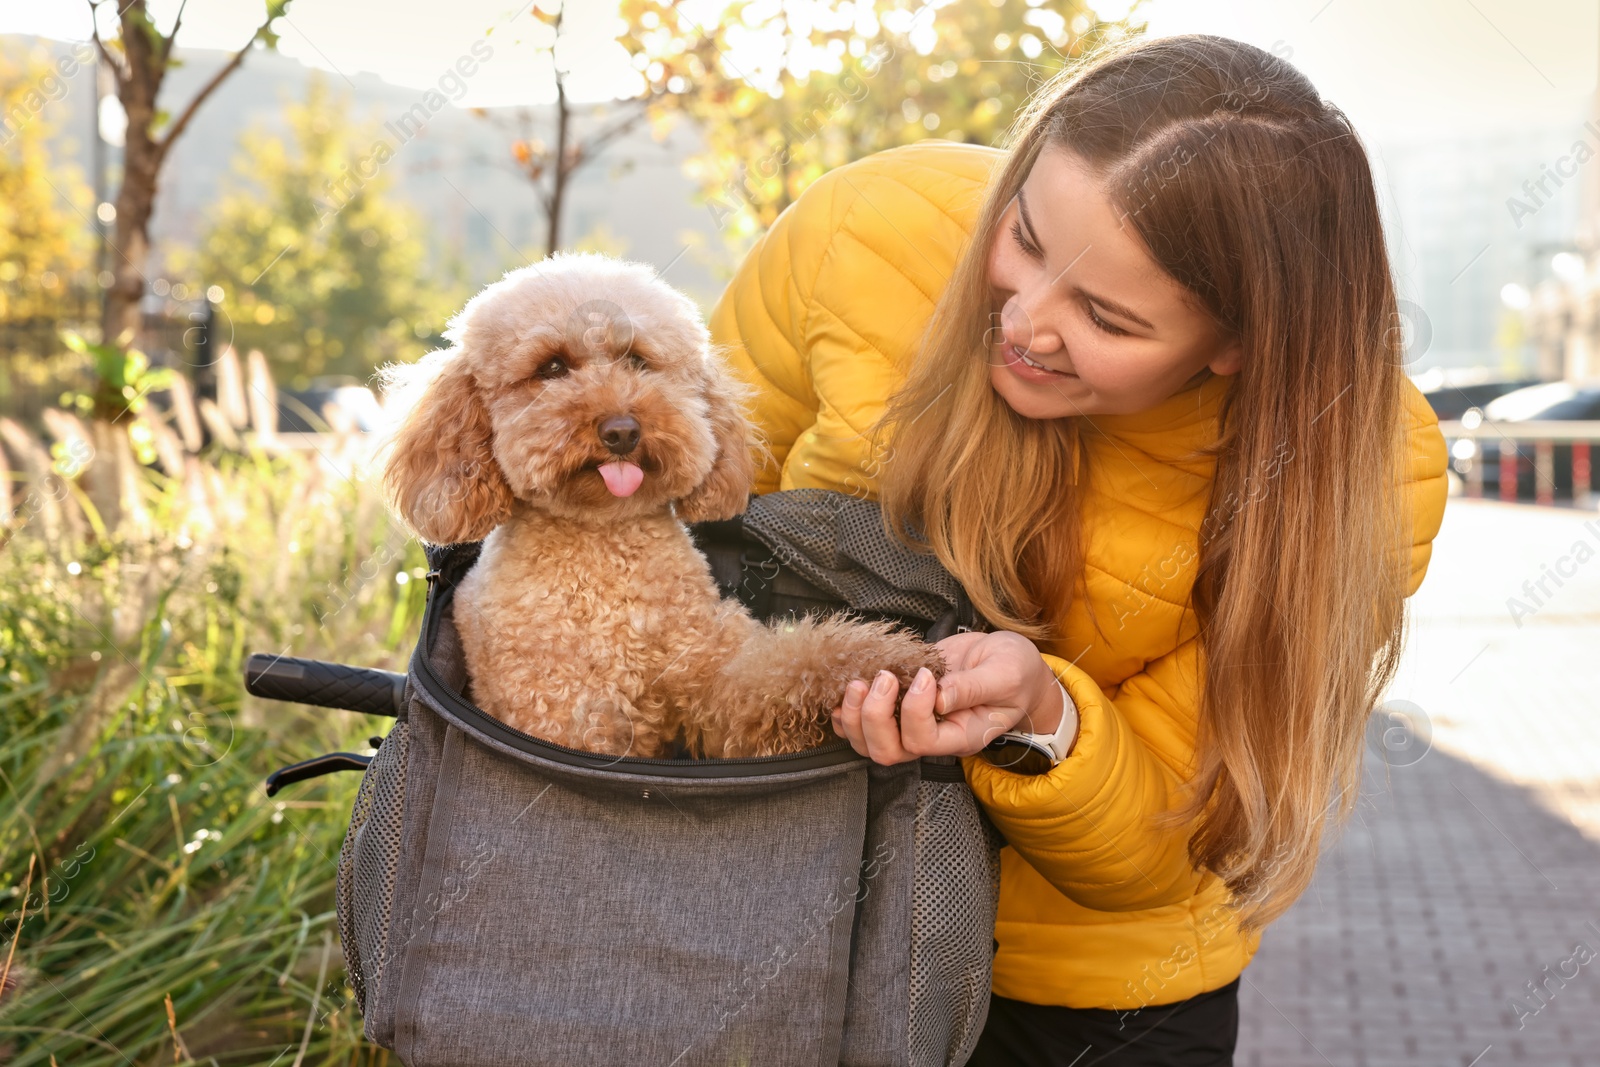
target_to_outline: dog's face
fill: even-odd
[[[649,267],[588,255],[559,255],[488,286],[453,319],[446,334],[455,347],[388,376],[404,385],[411,375],[422,379],[420,397],[397,435],[384,475],[401,513],[424,538],[435,542],[476,539],[508,516],[513,498],[558,515],[619,520],[674,508],[686,522],[741,512],[754,471],[749,425],[739,406],[741,391],[710,352],[709,337],[692,302],[656,278]]]

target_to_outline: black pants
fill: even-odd
[[[996,996],[992,997],[987,1023],[968,1067],[1231,1067],[1238,1036],[1238,979],[1227,985],[1178,1003],[1127,1011],[1042,1006]]]

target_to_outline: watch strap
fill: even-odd
[[[1075,709],[1075,705],[1059,679],[1056,680],[1063,701],[1061,721],[1053,732],[1030,733],[1021,731],[1008,731],[1006,735],[1029,743],[1051,754],[1052,765],[1060,763],[1069,753],[1076,737],[1077,723],[1075,715],[1068,717],[1067,709]],[[1068,733],[1069,723],[1073,729]]]

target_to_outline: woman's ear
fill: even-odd
[[[754,450],[757,446],[751,425],[743,409],[744,390],[722,366],[717,357],[709,356],[706,363],[706,376],[703,394],[709,408],[709,419],[718,451],[712,469],[696,488],[675,503],[676,515],[683,523],[727,519],[745,512],[755,472]]]
[[[1214,373],[1220,375],[1232,375],[1238,373],[1242,366],[1242,347],[1239,341],[1235,339],[1228,342],[1220,349],[1208,365],[1209,369]]]
[[[388,368],[384,375],[386,386],[400,388],[401,402],[412,401],[388,444],[383,480],[394,510],[421,539],[438,545],[480,540],[510,515],[513,497],[494,456],[492,427],[461,349],[433,352],[418,363]]]

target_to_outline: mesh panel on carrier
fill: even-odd
[[[964,1062],[975,1046],[989,1002],[994,922],[994,887],[998,884],[999,866],[996,835],[965,784],[923,780],[918,787],[914,835],[915,867],[911,906],[911,966],[909,996],[909,1042],[911,1067]]]
[[[361,783],[349,831],[340,855],[336,899],[342,943],[357,947],[357,953],[346,952],[350,979],[359,1004],[366,1010],[368,993],[377,991],[394,950],[390,943],[390,923],[396,884],[396,870],[402,842],[406,765],[409,735],[407,723],[399,723],[388,733]]]

